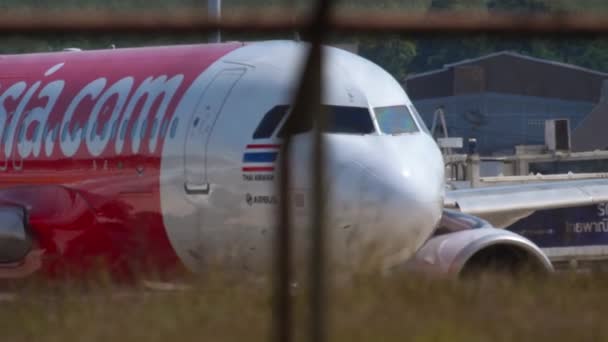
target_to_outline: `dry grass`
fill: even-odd
[[[387,279],[375,277],[359,278],[335,285],[331,293],[331,341],[595,341],[608,340],[608,325],[604,322],[608,315],[608,276],[556,276],[546,280],[523,279],[517,281],[505,278],[489,277],[472,281],[441,281],[400,276]],[[138,286],[122,286],[101,282],[93,286],[31,284],[12,291],[13,296],[0,296],[0,330],[3,341],[81,341],[86,342],[153,341],[268,341],[270,337],[270,290],[262,283],[241,283],[224,279],[194,282],[187,290],[154,291]],[[294,296],[297,302],[296,332],[300,342],[306,337],[305,291],[299,290]]]

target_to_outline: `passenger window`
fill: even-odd
[[[61,135],[61,141],[64,142],[66,140],[68,131],[68,123],[66,123],[65,125],[64,123],[64,128]]]
[[[110,139],[112,139],[116,136],[118,128],[118,121],[119,123],[118,119],[116,122],[115,120],[112,126],[111,134]]]
[[[155,136],[157,132],[158,126],[158,119],[156,118],[154,118],[151,131],[151,136]]]
[[[42,136],[41,139],[42,141],[46,140],[46,139],[49,134],[49,124],[47,123],[45,123],[44,128],[42,132]]]
[[[106,135],[108,132],[109,123],[107,123],[103,126],[100,139],[103,140],[105,140]]]
[[[40,131],[40,127],[41,125],[37,122],[34,124],[36,125],[33,132],[33,139],[36,140],[37,140],[39,129]]]
[[[84,141],[86,138],[86,133],[88,126],[88,120],[83,127],[82,131],[81,132],[81,136]]]
[[[147,118],[143,121],[140,133],[140,138],[142,139],[144,138],[147,126],[148,119]]]
[[[265,114],[262,120],[256,129],[253,135],[253,139],[257,139],[270,138],[275,130],[279,124],[283,119],[287,113],[289,106],[285,105],[280,105],[274,107]]]
[[[398,134],[419,132],[419,130],[410,112],[406,106],[393,106],[389,107],[380,107],[374,108],[374,110],[379,127],[382,132],[388,134]]]
[[[161,128],[161,133],[160,133],[162,138],[164,139],[166,136],[168,129],[169,124],[169,120],[168,119],[164,119]]]
[[[78,123],[76,123],[73,128],[71,132],[69,132],[70,136],[72,140],[75,140],[77,131],[79,130],[80,126]],[[87,130],[83,130],[84,133]]]
[[[170,134],[170,138],[174,138],[176,134],[179,119],[175,118],[172,123],[171,128]]]
[[[24,130],[24,125],[21,125],[19,131],[18,138],[18,142],[22,142],[24,138],[25,128]]]
[[[128,121],[126,120],[124,121],[123,122],[120,131],[120,138],[123,142],[124,141],[126,137],[126,133],[128,124]]]
[[[98,124],[96,123],[98,122],[94,122],[91,130],[90,136],[90,140],[94,140],[93,139],[96,133]],[[77,129],[73,130],[76,131],[76,130]]]
[[[135,125],[132,125],[130,134],[131,136],[132,141],[137,136],[137,132],[135,128]]]

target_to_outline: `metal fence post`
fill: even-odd
[[[324,36],[329,27],[329,0],[319,0],[315,13],[304,38],[311,43],[309,54],[301,80],[300,88],[296,96],[291,114],[293,118],[287,128],[281,151],[280,204],[279,224],[276,242],[277,257],[276,264],[278,273],[275,291],[275,335],[278,341],[291,341],[292,337],[291,320],[292,316],[289,290],[292,273],[291,268],[290,197],[289,193],[290,177],[289,173],[290,159],[289,152],[293,130],[298,125],[308,125],[313,122],[313,162],[311,170],[311,176],[313,192],[313,217],[311,221],[310,290],[310,337],[312,341],[323,342],[326,338],[326,295],[324,222],[325,204],[323,196],[324,173],[323,166],[324,154],[322,136],[324,117],[321,112],[322,82],[322,44]]]
[[[222,0],[208,0],[207,5],[207,9],[208,17],[213,20],[219,21],[221,18],[221,8]],[[209,33],[209,43],[221,43],[221,31],[219,28]]]

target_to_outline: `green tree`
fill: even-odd
[[[361,40],[359,49],[360,55],[380,65],[399,80],[403,80],[408,72],[408,67],[413,59],[416,55],[416,45],[413,41],[404,39],[398,36],[391,36],[393,37],[382,39],[378,39],[378,37],[369,38]]]
[[[497,36],[448,36],[415,39],[397,35],[384,36],[350,35],[332,41],[338,42],[349,41],[359,42],[360,54],[385,68],[398,79],[402,79],[409,73],[421,72],[441,67],[446,64],[468,58],[472,58],[496,51],[509,50],[547,59],[571,63],[603,71],[608,71],[608,42],[604,39],[537,39],[507,39]],[[395,0],[338,0],[338,9],[392,9],[399,11],[451,10],[504,11],[531,13],[582,12],[605,13],[608,9],[608,1],[603,0]],[[87,36],[76,33],[62,36],[4,36],[0,45],[0,53],[7,53],[60,50],[67,47],[80,47],[84,49],[106,48],[113,44],[117,47],[205,42],[205,34],[184,36],[168,35],[139,35]],[[199,7],[204,11],[205,1],[196,0],[56,0],[52,2],[40,0],[0,0],[0,9],[13,8],[32,8],[61,10],[67,8],[131,9],[136,8],[166,9]],[[292,3],[300,10],[309,8],[313,2],[308,0],[223,0],[224,12],[243,7],[258,8],[280,6],[285,7]],[[224,34],[225,40],[291,39],[290,33],[266,34],[232,34]]]

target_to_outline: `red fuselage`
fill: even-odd
[[[0,204],[23,206],[27,212],[27,224],[37,248],[43,250],[42,271],[55,274],[69,266],[74,269],[88,269],[92,263],[100,261],[116,269],[125,270],[134,264],[141,267],[152,265],[161,269],[170,269],[181,264],[168,240],[162,217],[159,190],[159,176],[164,140],[172,133],[173,115],[183,96],[196,78],[218,59],[241,45],[235,43],[201,46],[187,46],[21,55],[0,57]]]

